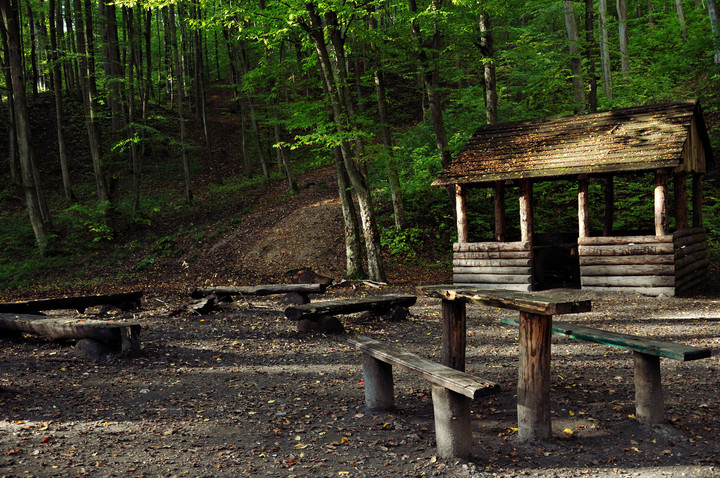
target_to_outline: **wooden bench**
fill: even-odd
[[[205,288],[188,288],[188,294],[195,299],[202,299],[208,296],[215,296],[220,299],[229,298],[233,296],[241,296],[248,295],[263,296],[279,294],[286,294],[291,303],[305,304],[310,302],[308,294],[323,294],[327,288],[327,284],[265,284],[267,285],[245,286],[220,286]]]
[[[51,317],[25,314],[14,314],[0,313],[0,331],[13,333],[22,332],[40,335],[50,340],[69,339],[87,339],[111,346],[119,347],[121,357],[135,357],[140,355],[140,337],[141,325],[136,323],[124,323],[76,318]]]
[[[632,350],[634,360],[634,372],[636,416],[639,422],[653,424],[662,422],[664,418],[664,402],[661,385],[660,362],[660,357],[668,358],[685,361],[707,358],[711,356],[711,350],[707,348],[700,348],[674,343],[656,340],[644,337],[602,330],[559,321],[553,321],[552,333],[579,340]],[[519,326],[519,318],[501,318],[501,322],[515,326]]]
[[[348,339],[348,343],[363,352],[363,367],[365,398],[368,409],[379,411],[394,409],[394,399],[392,366],[397,366],[407,371],[418,375],[432,383],[432,396],[438,455],[445,458],[470,458],[473,440],[472,435],[470,408],[470,401],[499,391],[497,384],[470,375],[405,351],[387,345],[367,337],[360,336]]]
[[[16,302],[0,303],[0,313],[8,313],[31,314],[46,310],[74,309],[82,314],[87,308],[99,305],[110,305],[115,306],[123,310],[129,310],[139,307],[143,293],[141,290],[132,292],[104,295],[78,296],[35,300],[20,302]]]
[[[340,314],[346,314],[365,311],[371,311],[378,314],[394,310],[402,310],[406,312],[408,307],[413,306],[418,298],[414,295],[382,295],[375,296],[345,299],[324,301],[292,306],[285,309],[285,317],[299,322],[299,328],[302,328],[304,321],[315,322],[320,330],[326,332],[341,332],[343,328],[341,323],[332,316]],[[398,318],[398,314],[393,315]]]

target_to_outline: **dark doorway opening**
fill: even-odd
[[[578,252],[577,234],[571,233],[546,233],[533,235],[533,290],[543,290],[555,288],[581,288],[580,271]]]

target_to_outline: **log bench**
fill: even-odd
[[[636,416],[639,422],[653,424],[662,422],[664,417],[664,402],[661,385],[660,362],[660,357],[669,358],[682,361],[688,361],[711,357],[711,350],[707,348],[700,348],[633,335],[602,330],[564,322],[554,321],[552,325],[552,333],[578,340],[607,345],[632,351],[634,362],[634,372]],[[502,318],[501,321],[509,325],[519,326],[519,318]]]
[[[386,411],[394,408],[394,399],[392,367],[396,366],[420,376],[432,383],[432,397],[438,455],[445,458],[470,458],[473,441],[471,424],[470,401],[499,391],[497,384],[473,376],[364,336],[349,338],[348,343],[363,352],[363,368],[365,397],[367,409],[378,411]]]
[[[305,304],[310,302],[308,294],[321,294],[325,292],[327,288],[326,284],[316,284],[271,284],[251,286],[220,286],[205,288],[189,288],[188,292],[191,297],[195,299],[201,299],[213,295],[221,299],[229,298],[233,296],[241,296],[248,295],[263,296],[279,294],[286,294],[287,300],[291,303]]]
[[[140,355],[140,337],[141,325],[137,323],[123,323],[75,318],[52,317],[24,314],[14,314],[0,313],[0,332],[11,333],[21,332],[41,335],[49,340],[70,339],[88,339],[112,347],[119,347],[121,357],[135,357]]]
[[[139,307],[141,299],[143,295],[143,291],[130,292],[104,295],[77,296],[34,300],[21,302],[16,302],[0,303],[0,313],[16,314],[31,314],[46,310],[76,309],[79,313],[83,313],[88,308],[100,305],[110,305],[115,306],[122,310],[130,310]]]
[[[418,298],[414,295],[381,295],[377,296],[333,300],[317,302],[292,306],[285,309],[285,316],[291,320],[298,321],[299,330],[309,326],[308,322],[314,322],[319,330],[325,332],[342,332],[343,328],[341,323],[334,316],[340,314],[346,314],[367,311],[379,314],[393,310],[401,310],[406,312],[408,307],[413,306]],[[395,317],[399,319],[399,313],[393,313]]]

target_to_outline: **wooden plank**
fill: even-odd
[[[329,315],[344,314],[370,310],[386,310],[394,306],[409,307],[415,304],[417,297],[413,295],[383,295],[379,296],[375,296],[317,302],[288,307],[285,310],[285,316],[292,320],[315,319],[320,316]]]
[[[525,251],[516,251],[482,252],[478,251],[474,252],[456,252],[452,255],[454,259],[498,259],[502,260],[509,259],[530,259],[531,255],[531,250]]]
[[[453,285],[422,285],[416,287],[418,294],[423,296],[448,300],[461,300],[474,303],[538,314],[547,315],[587,312],[591,311],[591,300],[576,300],[559,296],[554,296],[548,293],[530,293],[502,290],[480,289],[471,286]]]
[[[650,296],[674,296],[676,292],[676,287],[644,287],[640,286],[636,287],[597,286],[587,286],[583,285],[582,289],[589,292],[598,292],[602,293],[617,292],[631,294],[640,294]]]
[[[640,264],[638,265],[596,265],[588,266],[584,265],[580,267],[581,276],[627,276],[650,275],[675,275],[675,268],[672,264],[652,265],[646,265]]]
[[[456,266],[452,268],[454,274],[477,274],[481,275],[485,274],[494,275],[524,275],[529,276],[532,272],[531,267],[492,266]]]
[[[529,258],[525,259],[457,259],[453,259],[453,266],[456,267],[516,267],[531,266],[531,261]]]
[[[467,283],[470,282],[490,283],[503,284],[525,284],[531,282],[531,275],[514,275],[492,274],[479,274],[471,273],[469,274],[453,274],[453,282]]]
[[[647,244],[668,243],[673,242],[673,236],[671,235],[660,236],[650,235],[645,235],[641,236],[606,236],[584,237],[578,238],[578,244],[586,246],[595,245],[618,245],[641,244]]]
[[[596,246],[578,246],[578,252],[580,256],[608,256],[631,255],[646,255],[674,253],[675,248],[672,242],[667,243],[647,244],[639,244]]]
[[[515,242],[487,242],[465,243],[453,243],[453,252],[505,252],[530,251],[530,245],[529,241],[517,241]]]
[[[674,254],[664,254],[660,255],[644,255],[622,256],[579,256],[579,262],[581,266],[590,265],[640,265],[644,264],[648,265],[653,264],[669,264],[671,265],[675,263],[675,258]]]
[[[199,298],[212,294],[221,295],[254,295],[261,296],[288,293],[300,293],[304,294],[315,293],[324,293],[327,287],[325,284],[266,284],[268,285],[246,286],[220,286],[204,288],[189,288],[188,292],[192,297]]]
[[[418,356],[409,352],[384,344],[368,337],[359,336],[348,339],[348,343],[363,352],[379,360],[386,362],[422,377],[430,382],[444,387],[469,398],[476,399],[499,391],[498,385],[493,382],[481,379],[460,371]]]
[[[485,290],[497,290],[518,291],[522,291],[527,292],[532,290],[532,284],[529,283],[525,284],[490,284],[486,283],[466,282],[456,282],[457,286],[463,287],[467,286]]]
[[[143,291],[136,291],[132,292],[104,295],[78,296],[46,299],[18,302],[0,303],[0,313],[7,313],[30,314],[45,310],[61,310],[70,309],[82,312],[90,307],[100,305],[112,305],[117,306],[124,310],[128,310],[138,306],[143,295]]]
[[[645,337],[602,330],[559,321],[552,321],[552,334],[560,335],[571,338],[635,351],[642,353],[684,361],[696,360],[711,357],[711,350],[707,348],[700,348],[676,343],[657,340]],[[505,318],[499,319],[504,323],[515,326],[519,326],[519,318]]]
[[[627,287],[669,287],[675,285],[675,277],[671,275],[669,276],[644,276],[581,276],[581,286],[604,286]]]
[[[0,313],[0,330],[17,331],[41,335],[49,340],[70,339],[91,339],[111,343],[121,343],[121,329],[130,328],[134,335],[139,335],[141,328],[140,324],[134,323],[114,322],[76,318],[51,317],[25,314]]]

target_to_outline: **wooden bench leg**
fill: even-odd
[[[374,358],[366,354],[363,354],[363,372],[365,384],[364,385],[366,405],[369,410],[383,411],[394,409],[394,393],[393,384],[392,365]]]
[[[518,435],[521,440],[532,439],[542,440],[551,438],[550,400],[550,364],[552,321],[552,316],[520,312],[519,360],[519,371],[517,401],[518,427]]]
[[[660,360],[658,356],[650,355],[635,351],[633,352],[634,362],[635,396],[636,408],[636,416],[639,422],[649,424],[654,424],[661,423],[664,418],[664,402],[661,385]]]
[[[471,399],[438,385],[432,385],[432,391],[437,449],[438,456],[445,458],[459,458],[470,459],[472,451],[472,434],[470,408]]]
[[[120,331],[121,339],[121,357],[126,358],[136,357],[140,356],[141,351],[140,340],[140,334],[141,328],[140,325],[121,327]]]

